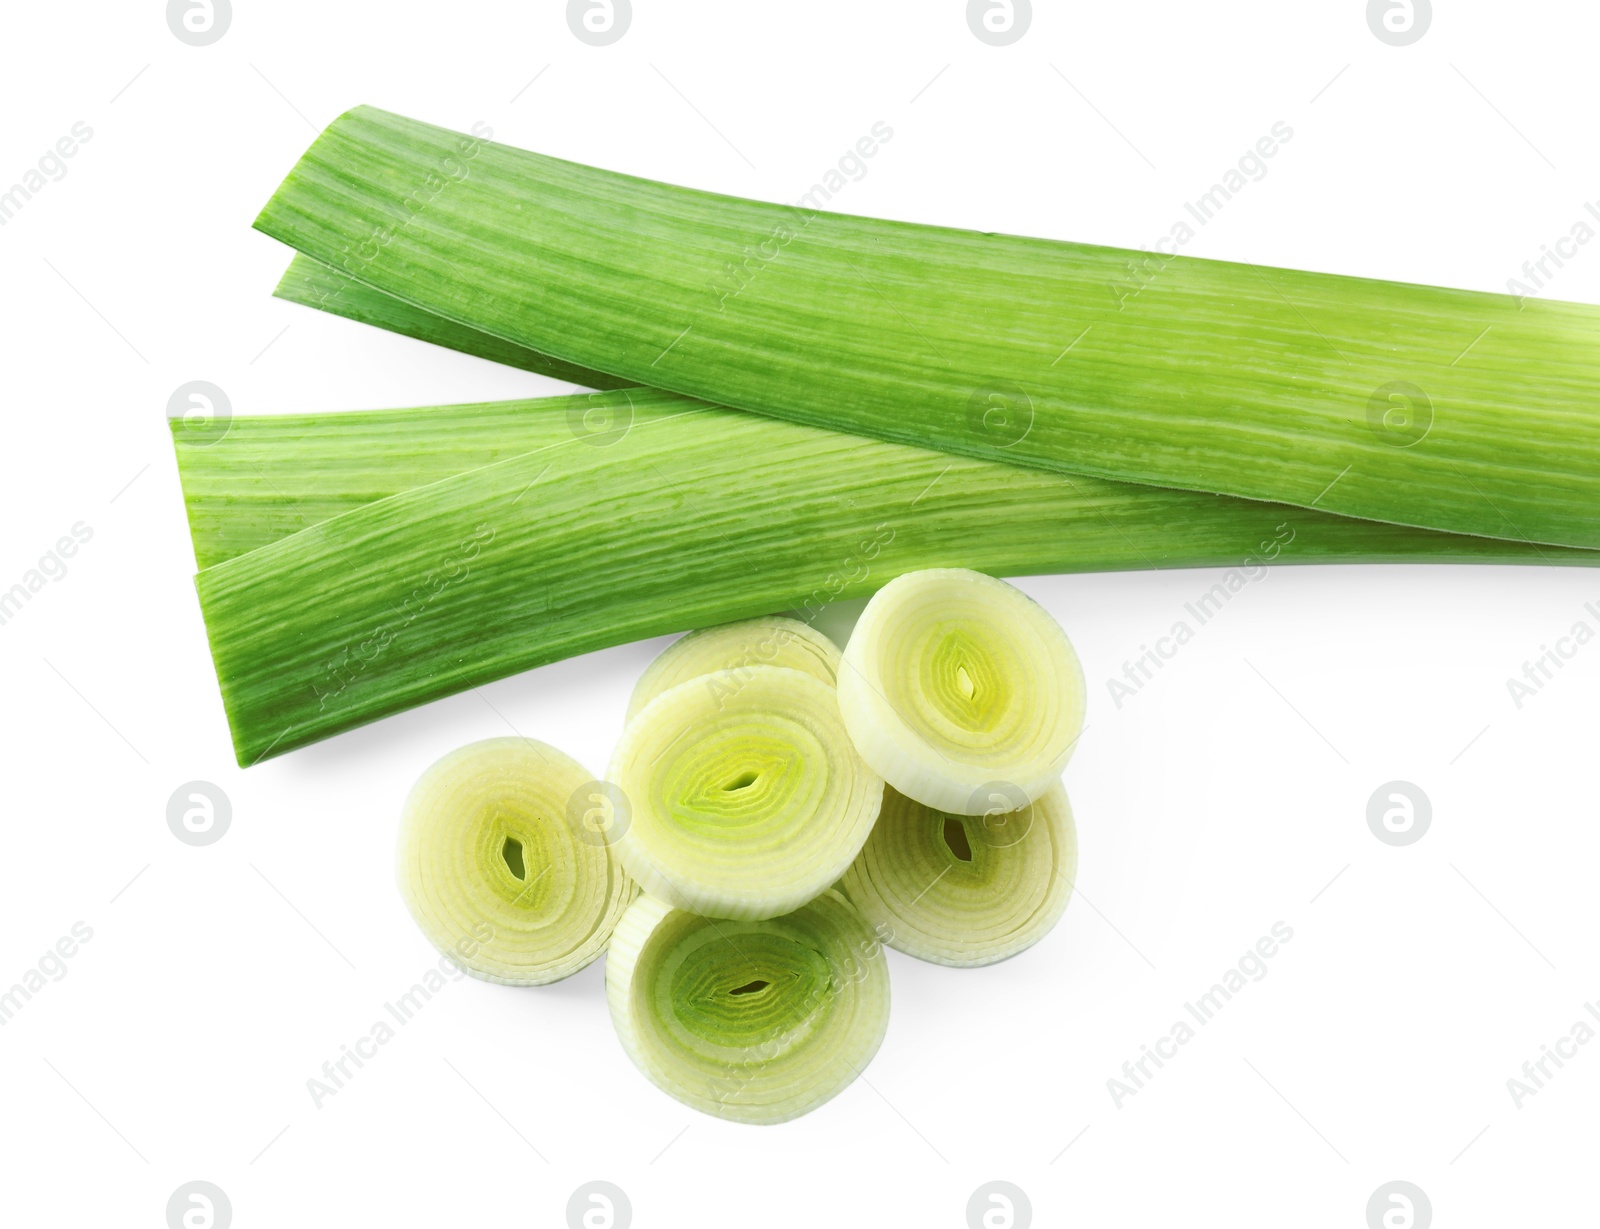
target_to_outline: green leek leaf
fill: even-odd
[[[643,638],[795,609],[808,620],[832,601],[870,594],[904,571],[959,565],[995,575],[1232,565],[1251,578],[1268,562],[1597,562],[1600,554],[1417,531],[1253,502],[1075,478],[816,430],[642,389],[592,395],[580,413],[622,425],[593,435],[571,430],[572,401],[516,403],[490,415],[512,456],[443,478],[431,445],[457,421],[483,417],[480,408],[324,415],[304,438],[274,433],[266,420],[236,419],[226,437],[203,445],[176,432],[180,466],[200,558],[226,557],[234,540],[260,541],[306,520],[307,526],[203,569],[196,582],[237,756],[247,765],[393,713],[551,661]],[[236,503],[225,476],[256,468],[262,476],[250,499]],[[316,503],[370,499],[322,520]],[[554,438],[525,452],[516,440]],[[492,448],[489,431],[470,448]]]
[[[363,107],[344,114],[315,141],[258,218],[257,227],[328,266],[439,317],[572,364],[747,410],[936,449],[1072,473],[1309,506],[1351,516],[1517,540],[1600,546],[1600,308],[858,218],[718,196],[560,161]]]

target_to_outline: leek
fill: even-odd
[[[792,609],[809,619],[830,602],[869,594],[904,571],[963,565],[995,575],[1221,565],[1253,570],[1268,562],[1597,562],[1594,553],[1436,534],[1246,501],[1081,479],[819,431],[647,390],[596,394],[584,403],[628,411],[632,428],[602,448],[569,431],[565,398],[549,413],[528,402],[500,418],[511,453],[521,432],[559,440],[441,479],[427,443],[476,410],[413,410],[388,419],[392,442],[381,457],[367,446],[382,415],[327,414],[304,440],[254,432],[255,420],[236,419],[228,436],[204,449],[179,439],[180,469],[201,559],[228,552],[206,534],[259,540],[315,518],[314,500],[373,500],[205,568],[195,579],[237,757],[245,766],[393,713],[552,661],[629,641]],[[218,466],[267,478],[243,507],[208,477]]]
[[[375,291],[308,258],[296,256],[274,292],[275,296],[389,331],[588,388],[608,390],[629,386],[633,382],[574,365],[417,309],[403,301]]]
[[[1056,924],[1066,907],[1076,875],[1077,849],[1075,826],[1064,788],[1057,781],[1037,800],[1021,810],[977,816],[952,815],[929,808],[889,788],[873,832],[839,887],[888,946],[923,960],[956,967],[974,967],[1007,959],[1037,942]]]
[[[688,1106],[722,1118],[753,1124],[776,1124],[810,1112],[846,1088],[874,1056],[888,1026],[889,992],[887,964],[880,945],[852,905],[830,890],[791,915],[760,921],[718,921],[679,911],[648,895],[637,898],[614,932],[606,963],[607,996],[614,1027],[626,1053],[651,1082]]]
[[[834,884],[854,860],[868,836],[883,798],[883,782],[858,756],[844,727],[835,690],[806,672],[776,666],[754,666],[734,686],[719,691],[694,678],[658,695],[629,722],[614,753],[608,778],[627,799],[631,821],[613,846],[622,864],[649,893],[678,908],[721,918],[762,919],[792,912]]]
[[[833,642],[807,624],[792,618],[774,616],[699,630],[676,641],[652,662],[633,689],[626,716],[629,721],[656,696],[682,683],[700,678],[713,697],[730,696],[749,679],[751,668],[764,665],[800,670],[831,686],[835,685],[841,653]]]
[[[599,403],[610,413],[626,412],[626,399],[576,395],[544,399],[439,407],[424,411],[406,409],[341,413],[244,416],[233,419],[225,436],[216,442],[191,442],[176,419],[172,423],[181,482],[198,565],[205,569],[384,498],[574,438],[573,424]]]
[[[955,814],[981,815],[993,807],[995,794],[1011,796],[1007,811],[1036,800],[1059,779],[1084,724],[1085,692],[1081,665],[1061,628],[1041,606],[1007,583],[966,569],[930,569],[900,576],[878,591],[867,605],[844,652],[838,687],[838,702],[854,744],[866,762],[897,790],[924,805]]]
[[[1317,507],[1345,515],[1518,540],[1600,546],[1600,416],[1600,310],[1590,307],[848,217],[676,188],[512,149],[367,107],[339,117],[302,158],[257,219],[257,227],[336,270],[437,316],[567,362],[744,409],[941,450],[1067,472]]]
[[[447,755],[426,771],[407,798],[402,818],[399,853],[399,882],[403,898],[425,937],[466,971],[487,981],[513,985],[545,984],[576,973],[603,952],[615,925],[638,891],[602,840],[590,839],[567,821],[571,803],[592,781],[591,773],[555,748],[529,739],[501,738],[472,744]]]

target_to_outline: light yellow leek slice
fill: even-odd
[[[898,791],[930,807],[955,814],[976,815],[994,809],[997,798],[1013,797],[1013,809],[1040,797],[1060,776],[1084,723],[1085,691],[1081,666],[1063,630],[1045,610],[1013,586],[980,573],[961,569],[932,569],[901,575],[871,599],[846,647],[838,683],[839,704],[852,739],[864,760]]]
[[[1056,924],[1067,905],[1076,875],[1077,845],[1074,822],[1064,787],[1058,782],[1035,801],[1019,810],[967,817],[937,811],[887,788],[881,814],[864,848],[842,880],[841,889],[886,945],[924,960],[959,968],[1000,962],[1035,944]]]
[[[507,985],[535,985],[560,980],[589,964],[604,950],[615,924],[638,892],[603,837],[568,816],[582,814],[583,799],[599,787],[580,764],[553,747],[530,739],[500,738],[470,744],[442,758],[424,773],[406,800],[401,823],[398,870],[401,894],[427,940],[472,975]]]
[[[716,695],[729,695],[743,685],[752,667],[766,665],[801,670],[832,686],[835,682],[841,653],[832,640],[799,620],[778,615],[717,626],[693,632],[674,642],[655,659],[640,678],[631,697],[626,719],[630,720],[657,695],[691,679],[702,678],[706,687]]]
[[[658,695],[628,725],[614,753],[609,779],[624,795],[631,819],[614,844],[621,862],[646,891],[679,908],[720,918],[767,918],[791,912],[834,884],[854,859],[868,835],[882,800],[882,781],[857,754],[844,727],[834,689],[805,672],[780,667],[756,665],[732,694],[715,693],[693,679]]]

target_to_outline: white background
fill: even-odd
[[[1587,1047],[1518,1110],[1505,1083],[1597,1000],[1594,644],[1518,711],[1505,682],[1600,602],[1600,576],[1580,569],[1280,568],[1248,589],[1120,711],[1105,684],[1217,577],[1197,572],[1024,580],[1073,635],[1091,684],[1090,727],[1067,774],[1082,839],[1080,891],[1057,931],[1025,956],[989,970],[954,972],[890,954],[896,1010],[867,1077],[816,1114],[777,1129],[741,1128],[681,1108],[636,1073],[610,1033],[601,966],[542,991],[452,983],[334,1098],[315,1109],[305,1084],[434,961],[393,887],[392,844],[403,794],[433,759],[466,741],[519,730],[603,766],[636,674],[663,642],[632,645],[512,678],[241,772],[234,765],[190,579],[194,570],[163,412],[177,385],[213,380],[241,414],[419,404],[565,391],[563,386],[272,300],[287,254],[248,224],[320,126],[364,102],[568,158],[728,193],[792,201],[880,119],[896,134],[836,203],[864,214],[1131,246],[1151,244],[1277,120],[1296,136],[1186,252],[1498,291],[1600,193],[1593,134],[1595,6],[1438,1],[1431,30],[1407,49],[1374,38],[1361,1],[1044,3],[1015,46],[981,44],[956,0],[759,5],[637,0],[627,36],[603,49],[578,42],[559,3],[236,2],[232,28],[213,47],[187,47],[168,31],[161,2],[7,5],[0,189],[22,176],[78,120],[95,131],[67,168],[0,230],[5,399],[0,467],[0,588],[9,587],[80,520],[94,538],[0,634],[6,849],[0,864],[0,989],[82,920],[94,937],[0,1032],[5,1219],[17,1224],[161,1226],[174,1188],[200,1178],[226,1190],[238,1225],[562,1225],[573,1189],[598,1177],[625,1189],[638,1226],[965,1225],[968,1196],[997,1177],[1028,1193],[1035,1223],[1362,1226],[1373,1190],[1401,1178],[1427,1191],[1437,1225],[1576,1224],[1591,1218],[1600,1044]],[[1144,1090],[1117,1108],[1105,1084],[1280,919],[1295,938]],[[1432,798],[1433,827],[1408,849],[1381,844],[1366,826],[1367,799],[1391,779],[1414,781]],[[167,830],[168,796],[196,778],[227,791],[235,817],[218,844],[191,849]],[[1563,269],[1551,293],[1600,301],[1600,244]]]

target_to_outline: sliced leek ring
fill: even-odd
[[[751,1124],[780,1123],[813,1110],[846,1088],[875,1055],[889,1022],[889,977],[883,950],[859,914],[838,892],[829,890],[790,915],[763,920],[720,921],[685,912],[649,895],[638,897],[616,928],[606,961],[607,996],[613,1023],[626,1053],[653,1083],[686,1105],[718,1117]]]
[[[885,944],[915,957],[948,966],[970,967],[1000,962],[1035,944],[1057,923],[1067,905],[1076,876],[1077,845],[1074,821],[1064,787],[1059,782],[1023,809],[972,817],[939,812],[886,787],[883,809],[867,843],[841,882],[842,890]]]
[[[933,569],[901,575],[871,599],[844,651],[838,683],[839,703],[852,739],[865,761],[899,792],[930,807],[954,814],[977,815],[993,809],[995,795],[1018,794],[1015,807],[1038,798],[1059,779],[1083,725],[1085,689],[1081,666],[1064,632],[1048,613],[1019,590],[1002,581],[966,569]]]
[[[882,800],[882,781],[856,754],[843,723],[834,689],[808,674],[783,667],[756,666],[732,694],[715,693],[693,679],[657,695],[628,725],[614,753],[609,778],[625,798],[630,819],[614,847],[628,873],[648,892],[681,909],[721,918],[764,919],[792,912],[837,882],[866,840]]]
[[[512,985],[537,985],[559,980],[588,965],[604,950],[614,926],[638,892],[605,841],[568,818],[588,794],[602,788],[585,768],[557,749],[530,739],[500,738],[470,744],[442,758],[423,774],[404,804],[399,843],[399,886],[411,914],[430,943],[468,973],[488,981]]]
[[[708,689],[718,694],[728,694],[740,687],[753,666],[767,665],[801,670],[832,686],[835,682],[841,653],[832,640],[795,618],[771,616],[704,629],[680,638],[660,654],[644,672],[633,691],[626,717],[630,721],[657,695],[691,679],[703,678]]]

